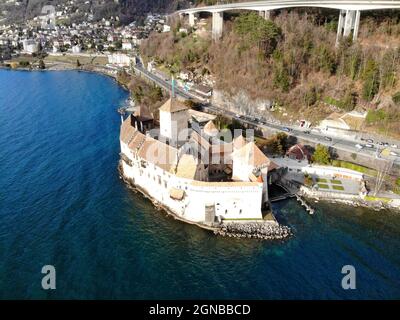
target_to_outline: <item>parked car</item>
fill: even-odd
[[[303,132],[305,133],[303,134],[311,134],[311,131],[307,130]]]
[[[390,155],[394,156],[398,156],[398,154],[396,152],[392,151],[391,150]]]
[[[370,144],[372,144],[374,142],[373,139],[367,139],[366,141]]]
[[[356,144],[355,147],[360,150],[363,149],[363,145],[359,144]]]
[[[392,144],[391,147],[397,149],[399,147],[395,144]]]
[[[286,132],[291,132],[291,129],[290,128],[284,127],[282,130]]]
[[[374,146],[370,143],[369,143],[365,145],[367,148],[373,148]]]
[[[327,141],[332,141],[332,138],[327,136],[326,136],[323,138]]]

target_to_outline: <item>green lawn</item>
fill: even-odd
[[[326,184],[318,184],[318,187],[322,189],[329,189],[329,186]]]
[[[373,169],[372,169],[359,165],[349,162],[341,160],[332,160],[332,165],[336,167],[340,167],[349,169],[363,173],[370,176],[377,176],[377,171]]]
[[[343,186],[333,185],[332,186],[332,187],[335,191],[336,190],[344,191],[344,187]]]
[[[317,182],[327,183],[328,182],[327,179],[323,178],[317,178]]]
[[[388,202],[392,199],[381,197],[367,196],[366,195],[365,200],[370,201],[377,201]]]
[[[334,184],[340,184],[341,186],[342,182],[339,180],[331,180],[331,183]]]

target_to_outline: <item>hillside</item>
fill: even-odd
[[[147,13],[151,12],[164,13],[189,6],[189,1],[183,0],[72,0],[19,0],[20,4],[16,6],[15,1],[0,0],[0,12],[7,11],[5,17],[9,23],[20,23],[32,18],[40,14],[41,10],[44,5],[52,5],[56,6],[62,3],[70,5],[73,9],[73,21],[80,22],[84,19],[82,13],[89,12],[94,15],[94,20],[99,20],[103,18],[108,18],[112,16],[119,16],[122,23],[129,23],[137,19],[142,19]]]
[[[202,16],[205,26],[190,30],[188,34],[177,32],[182,22],[176,21],[172,33],[162,34],[154,34],[141,46],[142,54],[145,59],[152,59],[174,72],[189,70],[200,76],[210,73],[215,82],[216,91],[227,93],[224,97],[243,95],[247,100],[260,101],[273,101],[275,108],[264,112],[264,116],[277,118],[288,122],[305,118],[315,123],[333,113],[341,114],[354,110],[368,113],[360,129],[392,135],[400,136],[400,66],[400,35],[399,12],[381,12],[374,15],[368,15],[363,13],[358,42],[353,44],[350,38],[343,40],[337,49],[335,43],[337,24],[337,12],[326,10],[307,10],[306,15],[302,10],[276,11],[272,20],[264,20],[256,14],[225,14],[224,37],[219,43],[212,43],[209,32],[211,20],[209,16]],[[249,108],[246,112],[256,114],[257,110]]]

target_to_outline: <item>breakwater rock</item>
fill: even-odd
[[[270,240],[281,240],[289,237],[293,235],[289,227],[275,224],[255,222],[251,222],[247,223],[231,223],[223,224],[219,230],[214,231],[215,234],[228,237],[239,238],[250,238]]]

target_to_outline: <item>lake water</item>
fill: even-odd
[[[286,242],[272,242],[253,240],[237,240],[215,236],[211,233],[177,221],[156,210],[149,201],[129,190],[119,178],[117,167],[119,156],[119,132],[120,118],[116,110],[129,95],[109,78],[95,74],[71,71],[65,72],[23,72],[0,70],[0,298],[72,299],[123,298],[139,299],[210,298],[235,299],[395,299],[400,297],[400,214],[383,211],[378,212],[331,204],[314,204],[317,212],[311,217],[293,200],[273,205],[279,220],[293,228],[295,236]],[[44,291],[41,287],[41,270],[43,265],[54,265],[57,272],[57,290]],[[341,286],[343,265],[353,265],[357,273],[356,290],[344,290]]]

